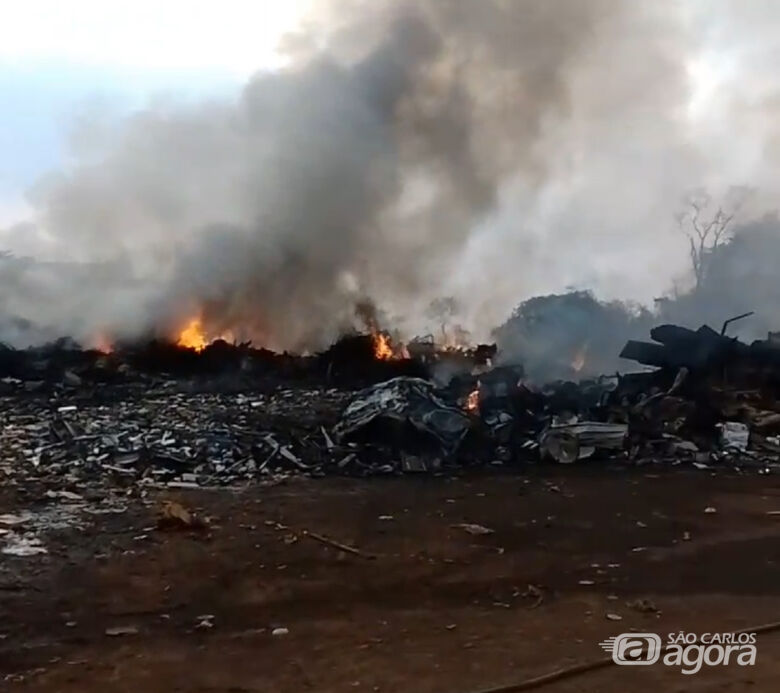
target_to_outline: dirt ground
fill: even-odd
[[[433,693],[473,693],[604,656],[600,640],[630,630],[659,632],[724,632],[780,619],[780,514],[780,482],[776,477],[651,468],[632,470],[546,467],[522,473],[495,473],[455,478],[425,478],[293,480],[272,488],[250,487],[239,492],[215,491],[160,492],[148,506],[137,502],[125,514],[100,516],[93,527],[47,537],[48,556],[0,557],[0,690],[44,693],[147,692],[215,693],[377,691]],[[540,688],[544,691],[780,691],[780,632],[759,636],[756,666],[714,666],[689,677],[668,666],[610,667]],[[158,504],[172,497],[209,520],[208,531],[160,531],[154,528]],[[0,495],[0,513],[16,511],[35,499],[8,490]],[[361,555],[340,551],[306,535],[307,530],[357,548]],[[493,532],[474,536],[457,524],[480,524]],[[634,602],[639,599],[660,611],[647,613]]]

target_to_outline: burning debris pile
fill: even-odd
[[[303,357],[273,353],[219,341],[198,349],[159,343],[105,353],[79,350],[67,342],[24,352],[4,349],[0,354],[3,399],[1,443],[6,451],[4,472],[9,479],[54,478],[66,489],[90,483],[190,486],[223,486],[251,480],[277,480],[292,474],[319,476],[327,474],[365,475],[444,471],[486,465],[522,465],[545,460],[569,464],[584,460],[626,464],[690,462],[700,468],[722,464],[769,469],[780,465],[780,343],[773,338],[748,345],[705,326],[696,331],[665,324],[650,331],[654,342],[629,341],[620,355],[657,369],[575,382],[559,381],[540,386],[531,384],[521,366],[491,366],[495,348],[485,346],[472,350],[423,350],[411,343],[405,356],[386,358],[376,351],[376,334],[346,337],[321,354]]]
[[[343,415],[349,430],[372,426],[370,440],[384,439],[401,458],[411,450],[399,448],[399,441],[414,449],[413,436],[400,434],[397,421],[429,433],[430,440],[439,439],[440,465],[460,456],[462,463],[525,463],[547,459],[566,464],[589,458],[636,464],[655,462],[677,463],[687,461],[701,467],[724,463],[765,468],[780,464],[780,340],[774,335],[749,345],[725,336],[728,320],[719,334],[706,325],[695,331],[674,325],[661,325],[650,332],[656,343],[629,341],[619,356],[652,366],[657,370],[571,382],[559,380],[538,388],[526,379],[522,367],[496,367],[480,373],[454,377],[446,387],[426,395],[422,412],[418,383],[392,381],[358,393]],[[392,433],[378,434],[375,421],[395,422]],[[451,414],[455,406],[468,415],[469,420]],[[406,390],[415,393],[398,398]]]
[[[450,350],[433,351],[424,358],[407,357],[390,337],[373,334],[345,336],[325,352],[309,356],[279,354],[245,344],[152,341],[139,345],[114,346],[111,351],[83,350],[68,339],[28,350],[0,349],[0,394],[4,401],[1,438],[6,451],[4,472],[11,478],[26,474],[60,477],[73,483],[104,478],[112,482],[210,486],[295,472],[315,475],[330,472],[361,474],[394,471],[393,461],[367,445],[343,442],[335,431],[342,412],[355,389],[379,382],[414,381],[432,390],[430,370],[453,355]],[[463,368],[473,368],[490,348],[458,351],[463,362],[473,357]],[[383,343],[391,352],[388,356],[380,347]]]

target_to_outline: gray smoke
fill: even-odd
[[[319,348],[355,321],[355,304],[371,299],[407,334],[433,330],[426,308],[435,297],[451,294],[462,308],[461,321],[479,337],[504,319],[520,300],[538,291],[556,291],[570,285],[593,288],[600,296],[648,300],[685,269],[685,244],[671,220],[683,192],[692,185],[723,186],[745,180],[757,186],[770,179],[771,167],[748,157],[749,144],[772,141],[772,132],[754,130],[725,144],[718,137],[736,115],[770,129],[771,92],[759,103],[728,102],[717,120],[701,120],[690,75],[691,60],[722,39],[723,21],[734,23],[741,45],[754,25],[780,13],[772,4],[721,2],[712,10],[696,1],[640,3],[623,0],[347,1],[318,3],[301,29],[283,41],[290,63],[282,71],[257,74],[234,100],[190,106],[156,104],[113,127],[81,122],[72,166],[34,190],[35,226],[24,230],[49,260],[46,264],[7,258],[0,265],[1,315],[28,320],[37,339],[63,333],[85,340],[99,331],[126,338],[150,331],[170,332],[199,311],[213,335],[227,330],[273,348]],[[0,339],[21,342],[18,321],[0,323]]]

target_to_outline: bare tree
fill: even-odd
[[[427,309],[426,313],[429,318],[438,322],[440,326],[442,337],[446,342],[448,338],[448,328],[452,323],[460,309],[458,302],[454,297],[449,296],[447,297],[442,297],[432,300]]]
[[[685,209],[675,216],[680,229],[689,240],[689,252],[697,290],[702,285],[715,249],[729,240],[732,222],[751,192],[747,187],[731,187],[727,193],[725,202],[714,209],[712,197],[706,190],[701,189],[691,192],[685,199]]]

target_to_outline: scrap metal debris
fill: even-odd
[[[622,449],[628,432],[628,425],[619,423],[591,422],[578,422],[552,425],[543,432],[539,443],[543,453],[561,463],[572,463],[592,456],[597,449],[618,451]]]
[[[491,529],[478,524],[470,523],[461,523],[452,526],[455,528],[461,529],[466,532],[474,536],[477,536],[493,534],[495,531]]]
[[[20,557],[25,557],[48,553],[48,551],[43,545],[42,541],[38,538],[18,534],[15,532],[9,532],[4,535],[5,545],[2,549],[2,554]]]
[[[318,358],[283,356],[216,343],[199,355],[161,345],[114,356],[79,351],[67,343],[23,353],[7,349],[0,351],[0,442],[5,452],[0,470],[9,484],[46,480],[48,503],[85,509],[101,484],[107,487],[213,488],[253,482],[280,483],[292,475],[368,475],[445,472],[471,466],[524,464],[547,460],[559,463],[688,464],[708,471],[720,465],[768,471],[780,468],[780,345],[772,339],[746,345],[705,326],[696,331],[664,324],[651,331],[654,342],[628,342],[621,355],[655,366],[656,370],[538,386],[526,380],[521,365],[492,367],[488,358],[477,363],[458,351],[458,358],[418,361],[413,375],[399,375],[391,361],[351,381],[345,380],[349,361],[371,358],[370,340],[345,340]],[[366,376],[396,375],[363,388]]]
[[[134,626],[116,626],[114,627],[110,627],[105,630],[105,634],[108,636],[113,637],[125,636],[138,634],[139,632],[138,628]]]
[[[391,423],[396,424],[408,424],[417,431],[435,440],[445,454],[454,453],[473,425],[472,419],[460,408],[446,399],[433,383],[419,378],[399,377],[370,387],[358,393],[348,405],[334,431],[337,440],[345,440],[367,429],[373,424]],[[401,437],[403,429],[396,426],[392,429]]]

